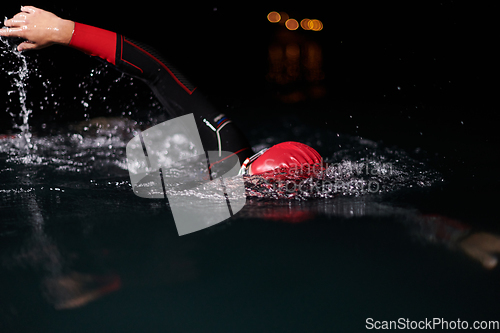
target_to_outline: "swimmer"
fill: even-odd
[[[0,30],[0,36],[25,38],[24,42],[20,43],[17,48],[19,51],[38,50],[55,44],[68,46],[104,60],[111,64],[124,73],[140,79],[150,87],[165,110],[173,118],[193,113],[204,148],[208,151],[214,151],[223,150],[233,152],[242,161],[251,156],[252,152],[249,143],[241,132],[231,120],[208,102],[199,89],[194,85],[156,51],[150,47],[113,32],[80,23],[62,19],[50,12],[31,6],[22,6],[21,11],[12,18],[4,21],[4,28]]]
[[[20,13],[4,22],[4,29],[0,29],[0,36],[24,38],[26,40],[18,45],[18,51],[37,50],[56,44],[69,46],[90,55],[98,57],[115,66],[118,70],[144,81],[152,90],[166,111],[172,118],[193,113],[205,151],[218,151],[222,150],[233,152],[238,156],[243,165],[240,173],[253,174],[260,174],[277,168],[298,165],[322,163],[321,155],[312,148],[304,144],[293,142],[279,144],[266,151],[262,151],[254,155],[247,140],[242,133],[227,116],[219,112],[209,103],[198,89],[155,50],[148,46],[113,32],[80,23],[62,19],[50,12],[31,6],[23,6]]]
[[[9,37],[19,37],[26,40],[17,46],[18,51],[39,50],[55,44],[68,46],[88,54],[102,59],[115,66],[118,70],[144,81],[152,90],[169,115],[175,117],[193,113],[205,151],[223,150],[235,153],[242,163],[241,174],[261,175],[279,168],[290,168],[294,166],[313,165],[322,165],[322,159],[318,152],[305,144],[294,142],[284,142],[257,153],[253,153],[247,140],[232,121],[225,115],[217,111],[205,98],[197,88],[152,48],[129,38],[110,31],[60,18],[52,13],[32,6],[21,6],[21,12],[4,22],[4,28],[0,30],[0,36]],[[500,238],[486,233],[471,233],[457,242],[464,252],[482,263],[484,267],[491,269],[498,265],[494,253],[500,253]],[[451,224],[442,221],[434,224],[445,226]]]
[[[4,28],[0,30],[0,36],[25,38],[24,42],[20,43],[17,48],[19,51],[38,50],[56,44],[69,46],[90,55],[98,57],[115,66],[118,70],[144,81],[152,90],[166,111],[172,118],[193,113],[205,151],[218,151],[222,150],[233,152],[238,156],[243,165],[240,173],[251,174],[260,174],[281,167],[289,167],[293,164],[298,165],[322,163],[321,155],[312,148],[302,143],[290,142],[279,144],[266,151],[262,151],[254,155],[247,140],[242,133],[227,116],[219,112],[209,103],[198,89],[156,51],[150,47],[113,32],[80,23],[62,19],[50,12],[31,6],[23,6],[20,13],[4,22]]]

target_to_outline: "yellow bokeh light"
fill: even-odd
[[[305,30],[310,30],[309,23],[311,20],[306,18],[302,20],[301,19],[300,26]]]
[[[315,31],[321,31],[323,29],[323,25],[321,21],[316,19],[313,19],[308,22],[309,29]]]
[[[281,16],[278,12],[274,11],[272,11],[267,15],[267,19],[271,22],[273,23],[277,23],[281,20]]]
[[[290,30],[297,30],[299,26],[299,24],[296,19],[291,18],[293,19],[288,19],[285,23],[286,28]]]

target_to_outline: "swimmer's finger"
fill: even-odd
[[[10,27],[14,26],[18,26],[26,23],[28,13],[20,12],[12,17],[11,19],[7,19],[4,21],[4,25]]]
[[[9,28],[7,29],[0,29],[0,36],[7,37],[19,37],[24,38],[25,34],[25,29],[21,28]]]
[[[27,26],[27,25],[26,21],[16,20],[12,20],[12,19],[4,22],[4,27],[11,28],[21,28]]]
[[[37,7],[31,6],[21,6],[21,11],[24,12],[32,14],[36,12],[38,9]]]
[[[492,269],[496,267],[498,262],[497,258],[494,256],[490,254],[483,252],[477,252],[473,253],[469,253],[472,257],[476,259],[487,269]]]
[[[33,43],[26,41],[28,42],[24,42],[18,45],[17,49],[21,52],[22,51],[26,51],[30,50],[39,49],[40,48],[38,44]]]
[[[4,26],[9,27],[17,27],[22,24],[25,24],[25,19],[20,19],[13,18],[4,21]]]

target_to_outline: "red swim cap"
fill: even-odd
[[[307,165],[322,164],[322,158],[318,152],[312,148],[304,144],[297,142],[293,142],[284,142],[273,146],[266,151],[250,165],[252,174],[259,174],[279,168],[299,168]]]

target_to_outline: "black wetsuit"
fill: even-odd
[[[152,48],[116,33],[75,22],[75,28],[70,46],[80,50],[88,54],[99,57],[116,66],[120,71],[142,80],[150,87],[171,118],[193,113],[205,151],[226,151],[237,154],[241,162],[253,154],[248,142],[243,134],[229,118],[217,110],[207,100],[198,89]]]

